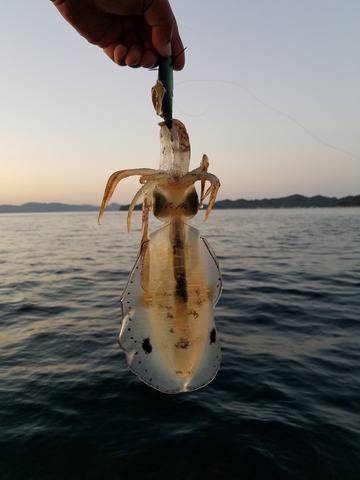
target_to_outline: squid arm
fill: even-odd
[[[116,187],[121,180],[131,176],[135,176],[137,175],[141,176],[146,175],[151,175],[160,171],[148,168],[139,168],[137,169],[130,169],[122,170],[115,172],[110,176],[106,185],[101,206],[99,211],[98,220],[99,224],[102,216],[109,203],[112,196],[114,192]]]
[[[129,233],[131,229],[131,227],[132,215],[135,207],[139,200],[144,196],[145,196],[151,192],[154,188],[157,182],[153,181],[149,181],[143,185],[137,192],[134,197],[130,205],[128,210],[127,221],[127,228]],[[145,201],[144,199],[144,203],[145,205]]]
[[[191,184],[197,181],[201,181],[204,186],[206,181],[209,181],[211,185],[204,195],[202,193],[202,202],[210,193],[210,198],[205,216],[205,220],[207,220],[216,200],[217,193],[220,187],[220,182],[218,178],[214,175],[206,172],[207,171],[196,171],[197,169],[190,172],[183,177],[182,177],[181,181]],[[202,191],[204,188],[202,186]]]

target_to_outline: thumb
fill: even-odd
[[[166,57],[171,56],[172,52],[171,46],[172,30],[172,25],[168,26],[157,26],[152,28],[152,42],[153,46],[161,56]]]
[[[169,2],[166,0],[145,1],[144,17],[147,23],[151,28],[151,38],[153,46],[161,56],[167,57],[171,56],[171,41],[172,39],[175,21]]]

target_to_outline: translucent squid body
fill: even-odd
[[[192,391],[207,385],[215,376],[219,368],[221,355],[214,319],[213,311],[221,292],[221,276],[218,262],[207,241],[199,235],[199,231],[185,222],[197,213],[200,203],[193,183],[201,181],[200,205],[209,196],[206,219],[215,202],[220,183],[217,177],[208,172],[208,157],[204,155],[199,167],[189,172],[190,152],[189,140],[185,126],[179,120],[173,120],[171,130],[164,123],[160,124],[161,157],[159,170],[144,168],[118,171],[111,175],[107,183],[99,215],[99,219],[104,212],[118,183],[128,176],[139,175],[141,186],[129,207],[127,223],[130,232],[132,214],[136,204],[142,200],[142,239],[139,253],[122,297],[123,318],[118,342],[126,355],[128,366],[143,382],[162,392],[173,393]],[[148,236],[148,219],[150,210],[165,224]],[[205,190],[206,181],[210,183],[209,189]]]

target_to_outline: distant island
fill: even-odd
[[[360,207],[360,194],[355,196],[348,196],[340,198],[323,196],[319,195],[310,197],[303,196],[303,195],[296,194],[291,196],[269,199],[268,198],[251,200],[242,199],[234,200],[220,200],[216,202],[215,209],[241,209],[274,208],[312,208],[347,207]],[[75,205],[60,203],[47,203],[29,202],[21,205],[0,205],[0,213],[30,213],[53,212],[94,212],[98,211],[99,207],[94,205],[86,204]],[[122,205],[115,203],[111,203],[106,210],[119,211],[127,210],[130,205]],[[135,209],[140,209],[142,205],[138,205]]]

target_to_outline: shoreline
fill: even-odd
[[[226,199],[217,201],[213,209],[224,209],[228,210],[241,209],[274,209],[313,208],[339,208],[360,207],[360,194],[338,198],[319,195],[308,197],[298,194],[277,198],[267,198],[250,200],[242,199],[232,200]],[[98,212],[100,207],[89,204],[69,204],[58,202],[29,202],[19,205],[6,204],[0,205],[0,213],[45,213],[68,212]],[[112,203],[107,206],[107,211],[128,211],[129,204],[122,205],[117,203]],[[141,203],[135,207],[135,210],[141,210]]]

